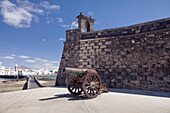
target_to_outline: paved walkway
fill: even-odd
[[[0,113],[170,113],[170,93],[150,92],[150,91],[128,90],[112,89],[110,93],[104,93],[98,96],[97,98],[93,99],[86,99],[83,95],[79,97],[78,96],[74,96],[69,93],[66,88],[63,88],[48,87],[44,88],[40,88],[28,90],[19,91],[3,93],[0,93]]]
[[[25,90],[26,89],[32,89],[41,87],[45,87],[39,83],[36,77],[32,76],[30,76],[28,77],[27,78],[26,84],[25,82],[23,89]]]

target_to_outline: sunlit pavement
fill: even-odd
[[[131,90],[115,89],[111,89],[111,92],[107,93],[104,93],[93,99],[87,99],[84,95],[78,96],[71,95],[67,90],[66,88],[60,87],[47,87],[45,88],[40,88],[28,90],[11,92],[4,93],[0,93],[0,113],[170,113],[170,92],[165,93],[165,92],[142,91],[138,90]]]

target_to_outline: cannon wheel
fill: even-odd
[[[88,98],[94,98],[98,96],[101,92],[101,86],[102,84],[100,76],[96,73],[90,73],[86,75],[83,81],[82,88],[85,94]]]
[[[78,78],[76,77],[79,77],[73,74],[72,74],[68,76],[66,80],[66,83],[68,91],[72,94],[76,95],[80,95],[82,91],[81,84],[80,87],[77,83],[78,79],[77,81]]]

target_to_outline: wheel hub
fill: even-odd
[[[93,81],[91,82],[90,83],[90,88],[94,89],[95,87],[95,82]]]

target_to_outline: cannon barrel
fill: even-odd
[[[68,74],[82,75],[87,71],[89,72],[89,69],[85,69],[77,68],[72,68],[64,67],[63,69],[63,73],[64,72]]]

